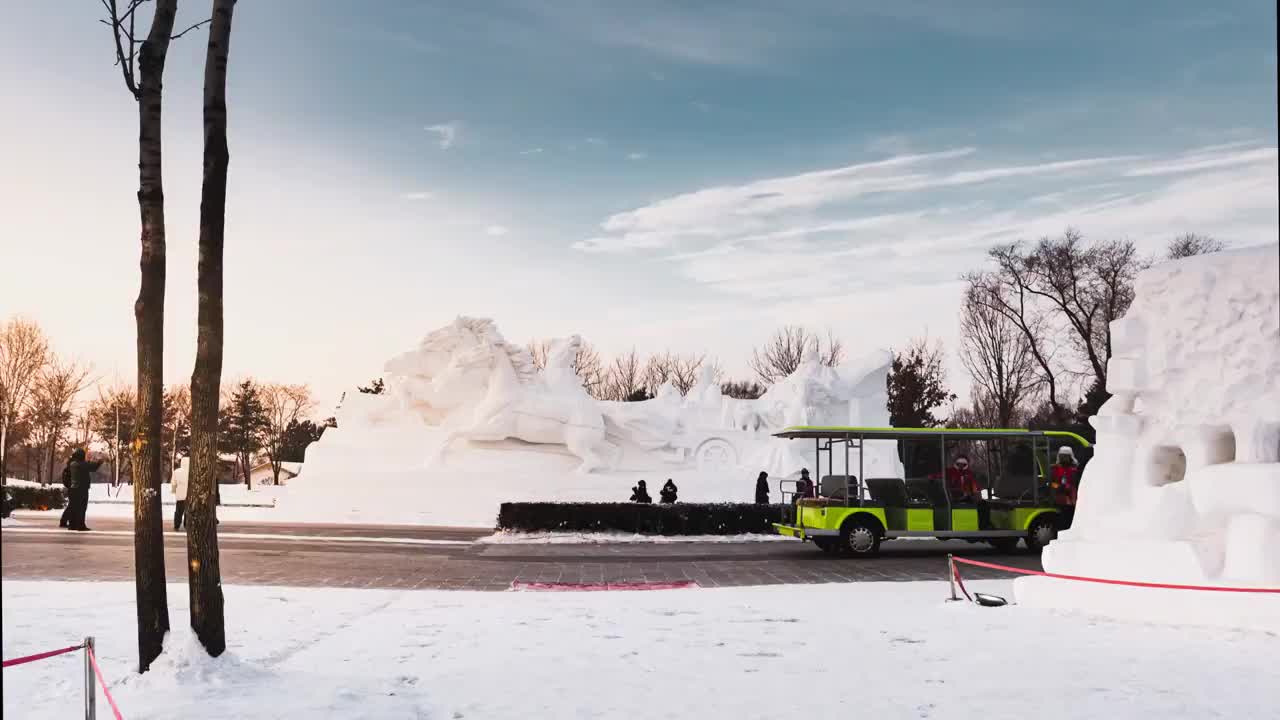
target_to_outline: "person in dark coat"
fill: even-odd
[[[60,519],[59,525],[63,528],[68,528],[70,524],[69,520],[72,514],[74,505],[71,501],[72,480],[71,469],[71,465],[72,457],[69,456],[63,469],[61,475],[61,481],[64,487],[67,501]]]
[[[71,488],[70,495],[71,510],[68,520],[68,529],[79,531],[89,531],[85,523],[91,478],[91,474],[101,466],[102,461],[89,461],[84,450],[79,448],[72,453],[70,465]]]
[[[669,477],[660,492],[660,502],[664,504],[671,504],[677,501],[678,488]]]
[[[640,480],[633,490],[630,500],[635,503],[648,504],[653,502],[648,492],[645,480]]]
[[[801,475],[798,484],[797,491],[800,498],[812,498],[816,497],[816,490],[815,485],[809,475],[809,471],[806,468],[801,470]]]
[[[768,473],[763,471],[757,477],[755,492],[755,504],[769,504],[769,494]]]

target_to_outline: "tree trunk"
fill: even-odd
[[[223,256],[227,175],[229,160],[227,141],[226,76],[234,0],[214,0],[205,67],[204,106],[204,170],[200,216],[198,284],[198,332],[196,361],[192,377],[191,458],[192,462],[187,501],[191,522],[188,532],[190,623],[208,654],[217,657],[225,651],[224,599],[221,585],[215,509],[216,487],[219,465],[217,446],[218,407],[223,353]]]
[[[138,195],[141,219],[141,286],[136,302],[138,416],[134,448],[135,574],[140,672],[144,672],[161,652],[164,635],[169,629],[163,544],[163,526],[160,487],[162,453],[163,357],[163,332],[166,267],[164,200],[162,178],[162,77],[176,13],[176,0],[158,0],[149,34],[139,51],[139,158],[140,184]]]

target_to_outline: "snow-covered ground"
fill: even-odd
[[[1020,607],[986,608],[943,601],[947,587],[940,583],[898,583],[597,593],[492,593],[227,587],[229,653],[216,661],[205,659],[185,629],[187,592],[177,584],[169,592],[174,631],[163,659],[146,676],[134,676],[133,584],[3,582],[3,655],[8,658],[74,643],[85,635],[96,635],[101,663],[126,718],[635,718],[749,718],[862,716],[878,718],[1037,718],[1160,717],[1164,718],[1263,717],[1275,712],[1280,684],[1280,640],[1270,634],[1123,623]],[[81,713],[82,659],[71,655],[5,670],[4,716],[63,719]],[[1011,597],[1009,582],[973,582],[978,589]]]
[[[482,538],[477,542],[491,544],[608,544],[631,543],[686,543],[691,542],[714,543],[727,543],[789,541],[795,543],[795,539],[773,534],[703,535],[681,535],[669,536],[616,532],[524,532],[500,531],[490,536]]]

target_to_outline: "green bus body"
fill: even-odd
[[[1034,526],[1043,525],[1047,519],[1056,528],[1061,524],[1060,509],[1046,496],[1033,499],[1004,500],[990,499],[983,502],[988,516],[984,527],[980,522],[980,512],[975,504],[953,506],[949,498],[944,505],[915,502],[903,506],[889,505],[868,500],[861,491],[852,499],[807,498],[799,500],[795,507],[793,522],[773,524],[776,531],[782,535],[815,542],[825,548],[841,537],[844,529],[853,524],[871,527],[881,538],[924,537],[1014,543],[1029,536]],[[851,443],[866,440],[896,440],[937,437],[943,440],[976,441],[1006,438],[1040,438],[1047,450],[1055,439],[1088,450],[1090,443],[1079,435],[1064,431],[1035,431],[1019,429],[883,428],[801,426],[788,428],[775,435],[783,438],[828,441],[828,456],[833,458],[830,448],[833,442]],[[1048,458],[1033,452],[1035,459],[1034,475],[1039,482],[1047,481],[1050,472]],[[846,468],[846,473],[853,473],[855,468]]]

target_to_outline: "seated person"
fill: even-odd
[[[952,466],[947,468],[945,481],[948,495],[952,502],[965,503],[977,503],[981,496],[981,492],[974,474],[970,467],[970,462],[968,456],[960,453],[955,459]]]

